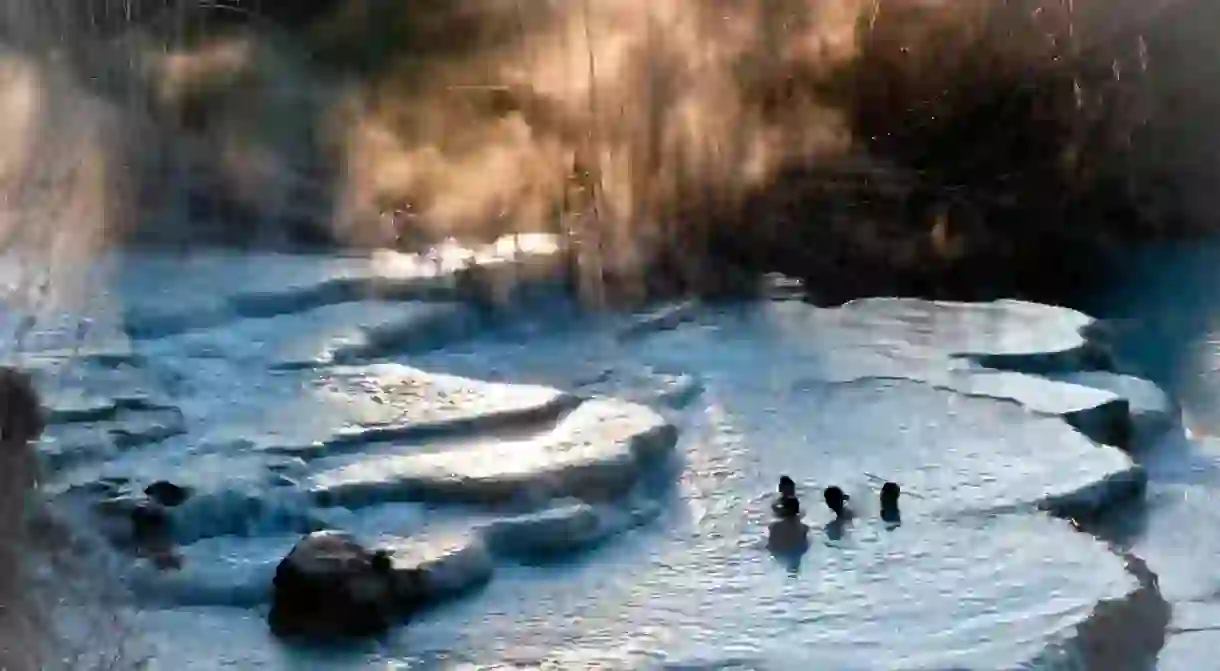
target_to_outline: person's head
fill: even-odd
[[[800,515],[800,507],[799,500],[792,496],[784,496],[779,503],[779,512],[781,517],[785,519],[794,519]]]
[[[391,572],[393,567],[392,559],[390,553],[384,550],[377,550],[373,555],[370,560],[371,567],[374,572],[380,574],[385,574]]]
[[[829,486],[824,491],[824,499],[828,507],[837,514],[842,515],[845,509],[846,502],[850,500],[850,496],[846,494],[837,486]]]
[[[794,497],[796,492],[796,484],[789,476],[785,475],[779,479],[778,492],[785,497]]]
[[[893,482],[886,482],[881,489],[880,498],[882,508],[897,508],[899,496],[901,491],[899,485]]]

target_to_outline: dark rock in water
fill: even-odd
[[[169,507],[175,507],[185,502],[191,496],[191,489],[176,485],[167,481],[161,480],[153,483],[144,489],[144,493],[151,499],[164,506]]]
[[[369,550],[344,533],[336,531],[318,531],[303,538],[278,565],[273,583],[273,605],[268,617],[271,629],[277,636],[300,636],[326,638],[374,635],[389,627],[394,618],[415,595],[397,578],[386,555]]]

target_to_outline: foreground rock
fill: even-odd
[[[387,538],[381,541],[376,549],[369,549],[344,532],[320,531],[301,539],[276,568],[269,623],[276,635],[321,638],[371,635],[383,631],[392,624],[427,603],[462,593],[487,582],[492,577],[493,565],[479,535],[470,533],[418,539]]]
[[[313,533],[301,540],[277,567],[273,583],[273,603],[268,618],[272,631],[279,636],[337,637],[371,635],[389,628],[404,599],[411,600],[414,595],[410,581],[397,582],[387,554],[370,551],[345,534],[331,531]]]
[[[399,514],[371,520],[363,513],[354,528],[346,524],[357,520],[335,516],[328,531],[308,536],[278,534],[240,538],[228,536],[205,539],[179,548],[180,568],[168,572],[153,561],[139,562],[129,576],[129,585],[144,601],[172,606],[257,608],[275,599],[274,575],[294,548],[315,543],[317,538],[338,534],[350,542],[345,552],[359,554],[358,545],[371,557],[381,551],[389,560],[394,582],[411,586],[411,594],[397,593],[394,611],[395,619],[409,615],[413,607],[443,602],[479,587],[493,578],[495,558],[521,562],[544,561],[592,549],[613,536],[655,519],[660,507],[654,505],[626,508],[562,502],[555,508],[469,526],[463,521],[430,529],[407,530],[394,522]],[[352,540],[358,538],[377,539],[367,544]],[[393,512],[403,514],[402,506],[394,506]]]

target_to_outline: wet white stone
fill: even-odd
[[[435,600],[458,594],[491,580],[494,565],[482,539],[477,533],[467,532],[442,534],[428,534],[419,537],[405,538],[381,538],[373,547],[391,552],[393,571],[398,575],[413,574],[422,578],[422,587],[425,598]]]
[[[1165,434],[1182,430],[1182,410],[1173,398],[1153,382],[1133,376],[1099,371],[1087,371],[1067,374],[1059,378],[1072,383],[1108,391],[1125,399],[1128,403],[1137,446],[1147,446]]]
[[[677,440],[677,430],[655,412],[643,406],[611,400],[592,400],[580,405],[550,431],[522,439],[489,438],[432,451],[360,457],[343,466],[317,474],[312,480],[312,493],[330,503],[366,504],[388,500],[449,500],[487,502],[520,500],[533,501],[569,496],[595,500],[627,490],[637,480],[643,463],[671,452]]]
[[[515,425],[528,425],[550,422],[575,401],[570,396],[555,389],[541,386],[489,383],[450,375],[429,373],[399,364],[384,363],[365,366],[345,366],[317,373],[294,398],[286,398],[250,421],[258,425],[227,427],[228,432],[247,439],[260,448],[286,453],[321,456],[341,447],[349,449],[373,441],[402,440],[469,435]]]
[[[970,372],[947,375],[943,386],[963,394],[1014,401],[1037,413],[1058,416],[1072,426],[1097,442],[1124,448],[1128,447],[1131,419],[1128,401],[1118,394],[1103,389],[1013,372]]]
[[[497,554],[526,557],[576,551],[593,545],[611,535],[617,526],[608,511],[601,511],[593,506],[578,502],[535,513],[498,520],[483,527],[481,531],[489,548]]]
[[[241,319],[214,327],[194,330],[167,338],[148,346],[159,354],[222,359],[249,365],[320,365],[329,363],[334,350],[350,343],[362,343],[368,330],[400,320],[412,310],[412,305],[380,301],[338,303],[280,315]]]

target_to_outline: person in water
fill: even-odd
[[[800,553],[807,549],[809,527],[801,521],[799,500],[794,496],[782,497],[775,505],[780,518],[769,525],[768,547],[773,553],[782,554]]]
[[[896,524],[901,524],[901,514],[899,510],[898,501],[901,491],[899,485],[893,482],[885,482],[882,488],[880,495],[881,517],[885,522]]]
[[[854,516],[848,505],[851,497],[845,493],[838,486],[829,486],[824,491],[824,499],[827,505],[836,515],[837,519],[843,520]]]
[[[772,503],[772,509],[775,514],[780,517],[785,517],[784,508],[786,500],[791,499],[798,502],[797,510],[799,515],[799,501],[796,495],[796,486],[794,481],[789,476],[785,475],[780,478],[778,487],[779,497]]]

